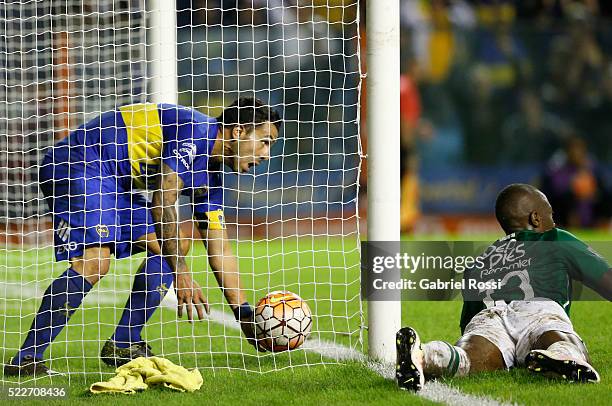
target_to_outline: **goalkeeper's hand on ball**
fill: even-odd
[[[253,309],[247,301],[240,306],[234,309],[234,314],[237,321],[239,321],[241,329],[247,340],[247,341],[257,349],[257,351],[266,352],[266,349],[260,345],[255,333],[255,326],[254,313]]]

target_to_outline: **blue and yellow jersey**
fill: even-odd
[[[220,165],[209,165],[209,158],[219,130],[216,120],[193,109],[178,105],[145,103],[124,106],[115,111],[106,112],[71,133],[67,142],[73,146],[83,146],[94,153],[87,154],[87,160],[100,160],[103,176],[115,176],[118,183],[140,190],[154,190],[156,186],[156,177],[162,164],[167,165],[178,174],[184,184],[181,194],[192,196],[196,215],[211,218],[211,228],[213,223],[212,217],[222,216],[222,175]]]

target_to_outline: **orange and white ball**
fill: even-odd
[[[256,337],[262,347],[270,351],[277,352],[296,349],[301,346],[310,333],[312,326],[312,315],[308,304],[296,294],[289,291],[274,291],[267,295],[258,302],[255,309]]]

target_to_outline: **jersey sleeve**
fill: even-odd
[[[210,144],[206,135],[211,131],[216,131],[216,125],[210,122],[200,122],[194,118],[191,110],[176,108],[176,115],[170,123],[166,122],[162,123],[164,134],[164,143],[161,155],[161,163],[165,164],[178,174],[184,184],[184,189],[198,189],[207,185],[207,172],[209,157],[209,148]],[[166,110],[162,116],[162,121],[170,121],[165,117],[169,114]]]
[[[571,265],[570,270],[572,278],[581,281],[587,286],[592,288],[597,286],[603,276],[611,268],[605,258],[604,258],[589,246],[569,233],[563,232],[560,243],[567,260]]]
[[[206,185],[206,180],[207,156],[201,154],[198,150],[201,146],[191,140],[182,141],[176,140],[165,141],[161,159],[161,163],[166,165],[178,174],[183,183],[185,189],[198,188],[202,187]]]

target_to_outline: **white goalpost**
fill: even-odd
[[[257,353],[244,338],[208,264],[208,257],[192,220],[192,203],[180,200],[181,228],[189,234],[191,248],[185,260],[211,306],[211,315],[194,325],[176,317],[176,301],[166,300],[145,325],[142,334],[155,353],[187,367],[213,371],[222,369],[263,373],[289,368],[343,362],[345,350],[363,353],[364,313],[360,296],[360,208],[358,200],[361,153],[359,135],[360,43],[359,2],[355,0],[254,0],[233,4],[210,0],[201,2],[153,0],[22,0],[0,4],[0,357],[3,363],[12,359],[22,346],[48,286],[69,268],[68,261],[56,261],[53,236],[65,237],[65,225],[53,227],[54,214],[40,190],[39,173],[44,155],[80,126],[104,113],[134,103],[177,103],[215,118],[238,97],[257,97],[281,114],[281,135],[268,162],[243,175],[223,171],[223,207],[230,244],[238,260],[242,285],[251,306],[271,291],[288,290],[305,299],[312,312],[312,333],[302,346],[294,351]],[[63,374],[68,384],[74,375],[83,375],[86,381],[115,373],[99,359],[102,346],[116,329],[145,253],[111,261],[110,271],[95,285],[43,356],[47,365]],[[369,201],[370,220],[379,209],[391,223],[397,204],[388,204],[390,185],[372,180],[396,170],[387,153],[395,144],[396,126],[391,122],[397,103],[388,102],[395,82],[379,85],[372,75],[388,76],[394,41],[384,39],[386,29],[368,29],[368,44],[380,44],[369,59],[369,106],[381,106],[369,113],[368,127],[376,127],[377,140],[370,141],[370,193],[379,197]],[[372,357],[388,361],[393,357],[388,332],[396,328],[384,303],[370,303],[369,308],[369,344]],[[368,238],[378,240],[399,238],[389,233],[400,225],[368,221]],[[369,10],[368,18],[387,24],[395,9],[391,4],[384,13]],[[28,382],[32,377],[9,378],[0,369],[0,382]],[[376,64],[387,58],[385,74]]]
[[[148,61],[150,65],[149,80],[151,87],[151,101],[157,103],[177,103],[178,99],[177,69],[176,50],[177,45],[176,38],[176,5],[174,1],[154,0],[148,0],[147,4],[149,19],[147,31],[148,35],[147,41],[150,51]]]
[[[399,0],[367,1],[367,85],[368,183],[368,241],[399,242],[400,238],[400,146],[399,95],[400,83]],[[395,335],[401,326],[401,306],[399,297],[395,300],[368,302],[368,325],[369,355],[373,358],[388,363],[395,362]]]

